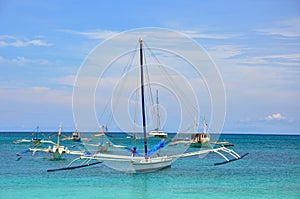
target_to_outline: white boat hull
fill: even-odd
[[[113,169],[128,173],[140,173],[151,172],[166,168],[171,166],[173,158],[167,157],[166,156],[162,157],[148,158],[140,157],[122,156],[118,155],[104,154],[100,153],[100,154],[95,155],[92,157],[86,157],[88,158],[103,161],[103,164]],[[84,156],[81,158],[85,158]]]
[[[139,162],[134,162],[132,166],[133,166],[135,173],[153,172],[154,171],[166,168],[171,166],[172,162],[172,159],[170,158],[163,158],[165,159],[160,158],[156,158],[154,159],[145,159]]]

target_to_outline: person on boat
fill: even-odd
[[[136,153],[136,146],[135,146],[131,149],[132,155],[132,157],[134,157]]]

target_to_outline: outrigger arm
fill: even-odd
[[[88,159],[84,161],[81,165],[77,166],[71,166],[74,162],[82,158],[77,158],[75,159],[66,167],[55,169],[48,169],[47,172],[61,171],[64,170],[70,170],[86,167],[91,166],[102,163],[101,161],[97,161],[97,162],[90,163],[91,159]]]
[[[234,151],[223,146],[221,147],[213,149],[203,150],[202,150],[194,152],[185,153],[177,155],[169,156],[172,158],[177,158],[193,156],[198,155],[202,155],[207,154],[213,152],[219,155],[225,159],[225,161],[218,163],[213,164],[215,165],[219,165],[228,163],[234,161],[239,160],[245,157],[245,156],[249,154],[247,153],[241,156],[237,153]],[[227,157],[222,153],[221,152],[227,153],[233,157],[233,159],[230,159]]]

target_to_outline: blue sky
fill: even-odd
[[[78,70],[84,59],[95,46],[111,35],[134,28],[157,27],[172,29],[183,32],[195,40],[204,47],[219,68],[226,89],[227,103],[226,119],[223,132],[244,132],[292,134],[299,134],[300,124],[300,82],[300,1],[175,1],[118,1],[7,1],[0,1],[0,66],[1,70],[0,81],[0,131],[27,130],[32,130],[38,125],[45,130],[56,130],[61,122],[65,130],[73,130],[75,126],[72,113],[72,97],[73,83]]]

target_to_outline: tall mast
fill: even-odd
[[[156,90],[156,105],[157,111],[156,109],[157,113],[157,121],[156,125],[157,131],[160,130],[160,122],[159,107],[158,94],[158,90]]]
[[[207,133],[207,125],[204,117],[203,127],[204,133]]]
[[[143,68],[143,51],[142,47],[143,43],[142,38],[139,39],[140,45],[140,61],[141,79],[141,93],[142,117],[143,126],[144,140],[144,145],[145,157],[148,158],[147,140],[146,127],[145,107],[144,94],[144,85]]]
[[[38,140],[39,138],[39,134],[38,136],[39,132],[39,126],[37,126],[37,131],[35,135],[35,139]]]

